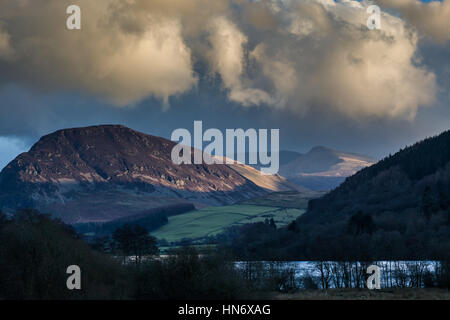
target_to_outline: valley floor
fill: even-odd
[[[283,294],[275,293],[271,298],[275,300],[450,300],[450,291],[447,289],[440,289],[432,288],[428,289],[408,288],[399,288],[397,289],[385,289],[379,290],[357,289],[340,289],[318,290],[304,290],[290,294]]]

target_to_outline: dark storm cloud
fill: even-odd
[[[133,1],[103,0],[94,1],[76,0],[82,9],[83,18],[82,31],[69,32],[65,28],[65,7],[75,1],[13,0],[0,2],[0,136],[21,136],[27,146],[41,135],[61,128],[111,123],[120,123],[147,133],[169,137],[172,130],[181,127],[190,128],[194,120],[204,120],[204,127],[227,128],[281,128],[281,148],[304,151],[315,145],[324,145],[380,157],[418,139],[438,132],[448,127],[449,69],[449,45],[439,34],[424,26],[430,19],[416,19],[402,7],[395,7],[385,0],[382,4],[401,15],[383,12],[382,31],[369,31],[366,26],[368,2],[320,0],[276,1],[221,0],[217,1],[203,0],[181,1],[177,0]]]

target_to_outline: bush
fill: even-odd
[[[205,256],[200,256],[194,248],[185,247],[171,251],[168,257],[156,260],[143,262],[135,268],[136,286],[134,298],[139,299],[175,299],[179,300],[188,299],[238,299],[248,297],[244,282],[240,274],[234,266],[234,262],[228,261],[225,257],[218,254]]]
[[[309,290],[317,290],[319,287],[315,280],[310,276],[304,276],[301,280],[302,286],[304,289]]]
[[[441,261],[436,271],[436,283],[439,288],[445,288],[449,289],[450,287],[450,261],[446,260],[447,261]]]
[[[4,224],[0,229],[0,299],[102,299],[125,298],[127,294],[126,285],[128,280],[122,266],[106,256],[93,251],[69,228],[61,222],[33,210],[24,210],[16,212],[13,219]],[[67,277],[66,270],[69,265],[77,265],[81,268],[82,284],[82,290],[71,291],[66,288]]]

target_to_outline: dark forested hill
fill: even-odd
[[[365,168],[349,178],[337,188],[323,197],[310,202],[308,212],[304,215],[303,220],[341,219],[343,215],[351,214],[361,210],[371,214],[378,214],[383,211],[403,212],[408,209],[417,212],[423,211],[423,200],[428,201],[432,207],[430,211],[447,210],[449,206],[450,192],[450,131],[446,131],[438,136],[421,141],[396,153],[382,160],[373,166]]]
[[[242,229],[231,245],[236,253],[244,258],[249,257],[263,259],[328,259],[332,260],[361,259],[365,260],[378,259],[450,259],[450,131],[446,131],[438,136],[426,139],[404,149],[372,166],[363,169],[347,179],[339,187],[318,199],[310,200],[307,212],[285,229],[271,229],[267,226],[261,225],[248,226]]]

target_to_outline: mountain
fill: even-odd
[[[42,211],[49,212],[69,223],[94,222],[105,222],[128,216],[134,216],[151,209],[177,204],[192,203],[197,207],[229,204],[265,194],[271,191],[285,191],[299,189],[278,175],[270,176],[262,176],[253,168],[243,165],[205,165],[174,165],[170,157],[174,142],[161,138],[141,133],[119,125],[105,125],[61,130],[42,137],[28,152],[21,154],[8,164],[0,173],[0,207],[7,211],[11,211],[17,208],[36,208]]]
[[[350,176],[361,169],[374,164],[376,160],[366,156],[334,150],[324,147],[319,146],[313,148],[307,153],[298,155],[289,161],[285,161],[280,167],[280,174],[295,183],[313,190],[329,190],[334,188],[344,181],[346,177]]]
[[[293,151],[289,151],[283,150],[279,152],[280,175],[287,178],[292,184],[304,187],[309,190],[324,191],[333,189],[343,182],[345,178],[352,175],[361,169],[376,163],[376,159],[366,156],[348,152],[338,151],[326,147],[318,146],[313,148],[308,152],[304,154]],[[259,162],[251,166],[259,170],[262,166]],[[245,153],[246,161],[249,160],[250,153]]]

